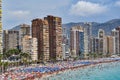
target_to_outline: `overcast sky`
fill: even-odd
[[[91,21],[100,22],[104,22],[109,20],[112,19],[120,18],[120,0],[3,0],[2,9],[3,7],[3,29],[9,29],[20,24],[24,23],[31,24],[31,20],[37,18],[42,18],[46,16],[47,15],[52,15],[62,17],[62,23],[77,22],[93,22]]]

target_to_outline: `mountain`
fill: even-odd
[[[16,26],[9,30],[13,30],[18,31],[20,30],[20,25]]]
[[[110,35],[111,34],[111,30],[119,26],[120,26],[120,19],[113,19],[111,20],[110,20],[106,22],[102,23],[94,22],[90,22],[92,25],[92,30],[93,36],[97,36],[99,28],[100,29],[106,30],[105,31],[106,35]],[[77,26],[81,26],[85,27],[84,22],[76,22],[78,23],[74,22],[69,22],[71,23],[63,24],[62,23],[62,27],[67,29],[67,32],[69,35],[71,27]],[[14,27],[10,30],[19,30],[20,29],[20,25]]]
[[[89,22],[92,24],[92,30],[93,36],[97,36],[99,28],[100,29],[106,30],[105,31],[106,35],[110,35],[111,34],[111,30],[119,26],[120,26],[120,19],[112,19],[112,20],[102,23],[93,22]],[[85,27],[84,22],[80,22],[76,23],[73,22],[65,24],[62,25],[64,29],[65,27],[67,29],[67,33],[69,33],[71,28],[71,27],[76,26],[81,26]]]

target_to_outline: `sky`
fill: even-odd
[[[36,18],[42,18],[47,16],[48,15],[52,15],[62,17],[62,23],[77,22],[98,22],[102,23],[112,19],[119,19],[120,17],[120,0],[3,0],[2,6],[3,12],[2,18],[3,24],[3,29],[9,29],[23,23],[31,25],[31,21]]]

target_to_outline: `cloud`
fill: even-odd
[[[120,8],[120,1],[116,1],[118,2],[115,2],[115,6],[119,6]]]
[[[85,1],[78,1],[76,4],[72,5],[72,6],[70,10],[70,14],[82,16],[89,16],[102,13],[106,11],[107,9],[107,7],[99,4],[98,3],[94,3]]]
[[[20,18],[21,17],[22,18],[27,16],[31,13],[29,11],[25,11],[19,10],[17,11],[10,11],[10,12],[12,16]]]

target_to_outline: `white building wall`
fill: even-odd
[[[33,61],[38,60],[38,53],[37,42],[37,38],[32,38],[32,48],[31,46],[32,51],[31,56]]]
[[[84,51],[85,49],[84,53],[85,51],[84,55],[88,54],[88,40],[87,31],[88,30],[84,29]]]

